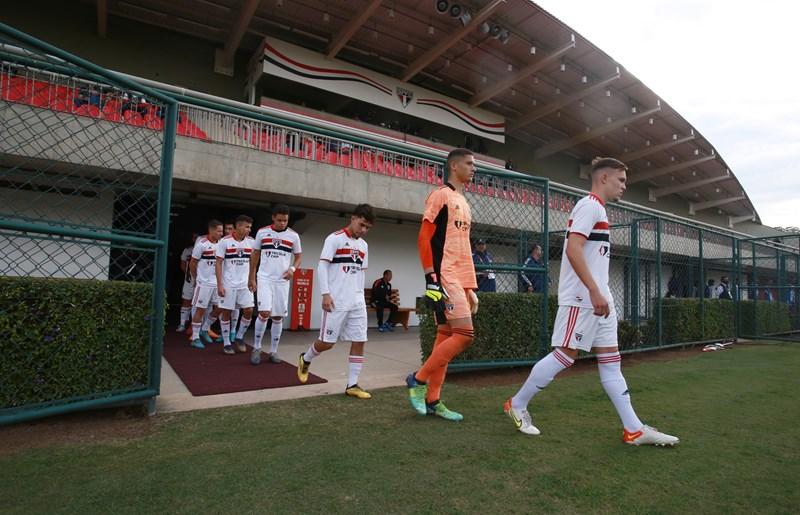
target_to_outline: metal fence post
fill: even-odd
[[[663,345],[663,339],[662,335],[663,331],[662,308],[662,282],[661,278],[662,270],[661,236],[662,228],[662,222],[661,218],[656,218],[656,300],[656,307],[658,344],[659,346]]]
[[[698,293],[700,297],[701,337],[705,340],[705,277],[703,260],[704,262],[704,248],[703,230],[702,228],[698,230],[699,246],[698,257],[699,255],[700,273],[700,277],[698,287]]]

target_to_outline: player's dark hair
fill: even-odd
[[[628,167],[621,161],[617,159],[608,157],[597,157],[592,160],[592,173],[593,173],[599,170],[609,168],[619,170],[627,171]]]
[[[274,216],[282,214],[288,215],[290,214],[290,210],[288,206],[284,204],[278,204],[273,207],[272,212],[272,216]]]
[[[208,228],[214,228],[218,226],[224,226],[224,224],[220,221],[216,219],[210,219],[207,225]]]
[[[253,223],[253,218],[247,215],[242,214],[238,216],[235,220],[235,225],[238,225],[239,222]]]
[[[446,169],[449,171],[452,162],[456,159],[468,156],[474,155],[472,151],[468,149],[464,148],[457,148],[450,151],[447,157],[446,165]]]
[[[371,224],[374,224],[375,216],[371,205],[365,203],[357,205],[353,211],[352,215],[362,218]]]
[[[386,276],[387,273],[391,273],[391,270],[390,269],[386,269],[385,271],[384,269],[383,276]]]

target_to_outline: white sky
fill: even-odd
[[[789,0],[763,0],[746,2],[738,0],[536,0],[538,4],[604,51],[666,101],[703,134],[723,157],[750,197],[764,224],[772,226],[800,226],[800,62],[800,4]]]

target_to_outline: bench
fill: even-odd
[[[392,320],[394,322],[403,326],[406,331],[408,330],[409,319],[410,313],[415,312],[416,308],[409,308],[399,307]],[[375,308],[370,306],[372,290],[371,288],[364,288],[364,295],[368,313],[369,312],[375,312]],[[392,289],[390,297],[391,301],[399,306],[399,293],[397,289]],[[384,312],[389,312],[388,307]]]

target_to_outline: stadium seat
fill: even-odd
[[[139,127],[145,127],[145,122],[141,115],[137,111],[131,110],[126,110],[123,114],[123,120],[128,124]]]
[[[102,110],[104,117],[108,118],[111,113],[115,112],[119,113],[121,109],[121,103],[118,99],[112,98],[107,100]]]
[[[163,130],[163,121],[153,110],[153,112],[146,114],[143,119],[147,128],[159,131]]]
[[[342,154],[339,160],[339,164],[342,166],[346,167],[350,167],[351,165],[351,155],[349,154]]]
[[[50,108],[58,110],[55,106],[59,105],[74,106],[74,89],[66,86],[56,85],[53,89],[53,94],[51,98],[51,103]]]
[[[32,106],[45,108],[50,106],[52,93],[52,89],[48,87],[47,88],[41,89],[37,91],[31,96],[29,101]]]
[[[83,104],[77,108],[73,111],[76,115],[89,117],[96,118],[101,118],[102,114],[100,110],[97,106],[89,104]]]
[[[123,122],[124,120],[121,113],[118,111],[112,111],[108,113],[103,115],[104,119],[114,122]]]
[[[27,81],[25,78],[16,76],[10,78],[6,100],[13,102],[21,102],[27,96]]]

